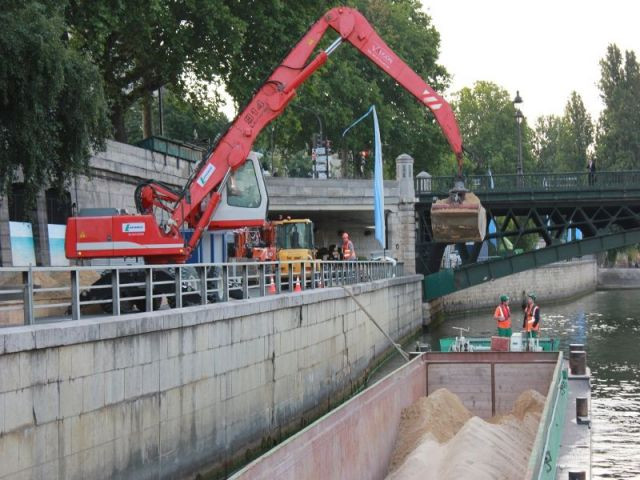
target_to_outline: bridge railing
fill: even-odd
[[[521,175],[515,174],[481,175],[472,175],[465,178],[466,187],[472,191],[488,193],[494,192],[533,191],[560,191],[590,189],[623,189],[629,187],[638,188],[640,184],[640,171],[602,171],[591,175],[587,172],[545,173],[533,173]],[[415,190],[417,195],[446,195],[453,185],[455,176],[435,176],[437,177],[416,178]]]
[[[177,308],[272,295],[276,293],[346,285],[390,278],[403,275],[403,264],[386,261],[318,261],[309,260],[281,262],[241,262],[175,265],[43,267],[14,267],[0,268],[0,326],[42,323],[138,312],[147,312],[170,308]]]

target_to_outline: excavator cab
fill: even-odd
[[[448,244],[470,242],[480,242],[484,240],[487,226],[486,212],[477,196],[466,189],[460,177],[455,183],[447,198],[438,200],[433,203],[431,209],[431,223],[433,238],[435,242]]]
[[[259,159],[255,152],[251,152],[245,162],[231,174],[221,193],[221,200],[210,221],[209,228],[213,230],[222,229],[229,229],[254,226],[259,228],[265,223],[268,205],[268,197],[264,179]]]

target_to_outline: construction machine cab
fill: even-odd
[[[209,229],[213,230],[220,229],[230,229],[248,226],[261,227],[264,223],[268,207],[268,197],[259,158],[255,152],[250,152],[246,162],[235,170],[231,175],[226,185],[222,190],[220,203],[214,213],[209,224]]]

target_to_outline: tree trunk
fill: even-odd
[[[125,125],[125,117],[124,110],[119,107],[114,106],[111,113],[111,120],[114,131],[114,137],[116,141],[124,143],[128,143],[128,138],[127,131]]]
[[[142,99],[143,107],[142,111],[143,117],[143,138],[150,138],[153,134],[153,121],[152,102],[153,100],[150,92],[146,92]]]

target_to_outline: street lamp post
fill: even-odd
[[[516,91],[516,96],[513,101],[514,107],[516,111],[515,114],[515,118],[517,126],[518,140],[518,154],[517,173],[519,181],[522,182],[523,173],[523,163],[522,140],[522,136],[521,125],[524,119],[524,115],[522,113],[520,109],[520,105],[523,101],[519,94],[519,91]]]

